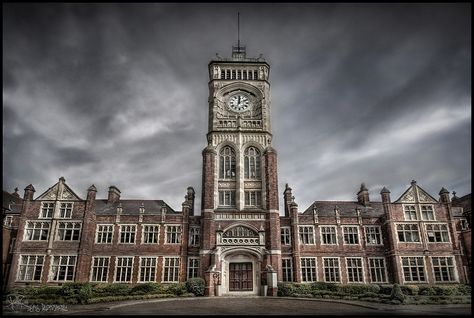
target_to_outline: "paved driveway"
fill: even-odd
[[[311,299],[280,298],[264,297],[247,297],[243,298],[231,297],[220,297],[218,298],[202,298],[168,299],[125,303],[114,305],[91,312],[83,312],[77,314],[124,315],[311,315],[315,316],[322,315],[423,315],[471,315],[471,305],[390,305],[373,303],[317,300]]]

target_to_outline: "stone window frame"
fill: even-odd
[[[103,282],[108,283],[109,279],[110,269],[111,261],[110,263],[111,256],[93,256],[91,260],[91,267],[89,279],[91,283],[92,282],[103,283]],[[94,269],[96,269],[100,270],[100,275],[103,279],[105,276],[105,280],[95,280],[92,278],[99,276],[97,272],[95,274],[97,275],[94,275]],[[101,264],[95,265],[95,260],[99,260],[99,259],[103,261],[107,259],[107,265]],[[104,274],[105,271],[105,275]]]
[[[26,220],[24,230],[23,241],[48,241],[50,232],[51,230],[51,221],[39,220]],[[34,239],[36,231],[39,231],[39,239]],[[38,224],[42,224],[41,225],[40,227],[35,226]],[[33,224],[33,227],[29,227],[30,224]],[[49,226],[45,227],[44,228],[44,224],[46,224]],[[44,237],[46,238],[42,239],[40,239]],[[31,233],[31,235],[28,234]]]
[[[10,228],[12,225],[13,220],[13,216],[11,215],[6,215],[4,220],[3,223],[4,226]]]
[[[262,180],[262,158],[260,150],[254,146],[248,146],[244,151],[244,180]]]
[[[49,268],[48,282],[74,282],[76,277],[76,271],[77,267],[78,255],[76,254],[62,254],[60,255],[51,255],[50,270]],[[65,266],[65,278],[67,278],[68,274],[72,272],[72,279],[63,279],[55,278],[55,276],[60,275],[64,270]],[[62,263],[64,258],[67,258],[67,264]],[[74,258],[74,264],[70,264],[71,258]],[[55,261],[58,257],[58,264],[55,264]],[[55,267],[57,267],[57,271],[55,273]]]
[[[247,208],[261,208],[262,206],[262,191],[260,190],[245,190],[244,193],[244,206]],[[252,195],[254,196],[254,200],[252,200]]]
[[[451,243],[450,233],[449,229],[449,225],[446,223],[425,223],[424,225],[427,241],[427,243]],[[442,233],[446,233],[447,241],[436,241],[436,234],[434,234],[435,241],[430,241],[430,237],[434,237],[429,235],[428,233],[441,233],[440,237],[443,238],[443,234]],[[441,230],[430,230],[427,228],[431,226],[445,226],[446,230],[445,231]]]
[[[59,203],[60,205],[59,210],[59,214],[58,218],[63,219],[72,219],[73,210],[74,206],[74,202],[71,202],[63,201]],[[62,206],[65,205],[64,207]]]
[[[200,227],[198,226],[190,226],[189,229],[189,243],[188,241],[189,246],[200,246],[200,237],[201,239]]]
[[[228,145],[224,145],[220,150],[218,156],[218,180],[236,180],[237,170],[237,158],[236,151],[233,146]],[[230,168],[227,171],[226,168]]]
[[[377,225],[365,225],[364,228],[365,237],[365,241],[367,245],[383,245],[383,238],[381,226]],[[369,238],[373,235],[378,236],[380,243],[373,243],[369,242]],[[368,233],[367,230],[370,229],[378,229],[378,233],[372,233],[374,232]]]
[[[137,225],[135,224],[119,224],[119,231],[118,240],[118,244],[136,244],[137,229]],[[129,233],[128,240],[127,239],[124,243],[122,240],[122,233],[126,234]],[[132,232],[131,230],[126,232],[123,231],[123,227],[126,227],[129,226],[134,229],[133,230]],[[132,236],[133,238],[133,242],[131,242],[132,240]],[[126,238],[126,235],[123,237]],[[133,233],[133,237],[132,235]]]
[[[341,274],[341,264],[340,257],[322,257],[322,264],[323,272],[324,282],[333,283],[341,283],[342,279]],[[332,270],[327,273],[331,276],[330,277],[331,279],[333,275],[337,276],[338,280],[327,280],[326,269]],[[329,266],[326,265],[326,260],[337,260],[337,267],[332,264]]]
[[[290,257],[282,257],[282,278],[283,282],[294,282],[293,269],[293,259]],[[284,261],[289,261],[289,266],[286,265]],[[285,277],[289,279],[285,280]]]
[[[58,221],[56,228],[55,239],[55,241],[61,241],[78,242],[81,240],[82,226],[82,221]],[[75,235],[77,236],[77,239],[74,239]],[[72,223],[72,228],[67,225],[71,225]],[[70,239],[66,239],[69,235]]]
[[[199,274],[200,263],[200,259],[199,257],[191,256],[189,258],[188,256],[187,273],[187,279],[200,277]],[[197,265],[196,263],[197,261]]]
[[[40,209],[38,218],[41,219],[51,219],[54,217],[55,203],[54,201],[41,201]],[[44,212],[46,209],[46,217],[44,213]],[[46,207],[44,206],[47,205]]]
[[[422,244],[421,235],[420,230],[421,230],[417,223],[413,223],[413,222],[410,223],[406,222],[408,223],[402,222],[404,223],[394,223],[395,227],[395,230],[397,234],[396,236],[397,238],[397,243],[401,243],[406,244],[408,243],[413,244]],[[398,226],[400,225],[404,226],[407,225],[414,225],[417,227],[418,241],[400,241],[399,232]],[[415,231],[411,230],[409,231],[405,229],[402,229],[403,233],[407,232],[411,232],[413,233]],[[405,239],[405,235],[404,233],[404,237]]]
[[[402,278],[404,283],[428,283],[427,278],[427,273],[426,269],[425,258],[422,256],[400,256],[399,255],[402,272]],[[418,275],[419,275],[419,268],[422,268],[424,277],[424,280],[415,280],[417,281],[411,280],[406,280],[405,277],[405,267],[407,266],[404,266],[403,261],[404,258],[408,259],[408,260],[416,258],[417,259],[421,259],[423,264],[422,265],[424,266],[420,266],[417,262],[416,266]],[[410,277],[412,277],[412,268],[413,268],[409,263],[410,273]]]
[[[403,209],[404,221],[416,221],[420,220],[417,209],[416,204],[412,203],[408,204],[403,204]],[[407,211],[407,207],[413,207],[413,210],[410,209]],[[407,212],[408,212],[409,217],[407,219]],[[412,218],[413,216],[412,212],[413,214],[414,212],[414,219]]]
[[[236,207],[236,190],[234,189],[222,189],[218,190],[218,207],[227,208],[232,207]],[[226,203],[227,193],[229,194],[229,200],[228,204]]]
[[[94,239],[95,244],[113,244],[114,234],[115,227],[114,224],[108,223],[99,223],[97,224],[96,225],[96,230],[95,241]],[[99,242],[99,233],[102,233],[101,237],[103,241],[104,235],[105,234],[107,234],[106,239],[110,237],[110,242],[104,242]],[[101,226],[104,227],[106,226],[111,228],[111,231],[99,231],[99,227]]]
[[[346,273],[347,277],[347,281],[348,283],[361,284],[365,284],[366,281],[364,263],[364,258],[362,257],[345,257]],[[356,270],[357,272],[357,276],[361,276],[362,280],[356,281],[351,281],[350,279],[351,275],[350,274],[350,270],[354,271],[352,276],[354,280],[354,274]],[[360,268],[358,263],[356,266],[352,266],[352,262],[353,260],[360,261]],[[351,264],[348,263],[351,262]]]
[[[18,257],[18,264],[16,276],[15,282],[41,282],[42,280],[45,260],[47,255],[43,254],[20,254]],[[32,279],[25,279],[26,274],[30,271],[31,268],[33,270]],[[39,279],[34,279],[36,275],[37,267],[40,267]],[[25,264],[22,263],[22,258],[27,256],[27,263]],[[42,257],[42,262],[40,265],[38,262],[38,257]],[[26,267],[23,275],[21,275],[22,267]],[[30,261],[31,257],[34,257],[34,262],[32,265]],[[24,276],[22,280],[20,276]]]
[[[158,261],[158,257],[156,256],[140,256],[139,259],[139,265],[138,272],[137,283],[143,283],[156,282],[157,277]],[[150,278],[151,275],[155,278],[153,280],[149,279],[142,279],[142,276],[148,276],[145,278]],[[150,261],[151,263],[149,264],[146,262]],[[145,264],[143,264],[143,261],[145,261]],[[144,273],[142,273],[142,270],[144,270]]]
[[[432,269],[433,279],[435,283],[459,283],[459,276],[457,270],[456,261],[454,256],[430,256],[431,265]],[[453,280],[437,280],[436,277],[436,272],[435,268],[452,268],[452,273],[448,275],[453,276]],[[452,261],[452,265],[448,265],[448,264],[444,266],[442,265],[435,265],[434,259],[449,259]]]
[[[281,228],[280,226],[280,231],[281,245],[286,246],[290,246],[291,244],[291,227],[289,226],[282,226]],[[284,230],[287,233],[283,233]],[[285,238],[287,239],[284,239]]]
[[[386,261],[385,257],[368,257],[368,267],[369,275],[371,283],[388,283],[388,277],[387,270]],[[377,280],[374,280],[374,278],[372,274],[372,270],[379,271],[379,273],[382,268],[384,273],[380,273],[384,276],[385,280],[381,281]],[[383,267],[377,266],[372,266],[371,260],[381,260],[383,263]]]
[[[115,259],[115,268],[114,272],[113,283],[132,283],[133,279],[133,274],[134,268],[135,258],[136,257],[132,256],[120,255],[122,256],[116,256]],[[130,276],[130,280],[124,281],[126,280],[117,280],[117,275],[119,274],[119,267],[121,268],[120,269],[126,269],[125,275],[126,274],[127,275],[128,271]],[[131,264],[127,261],[127,265],[123,265],[123,261],[120,267],[119,265],[119,259],[125,259],[130,260],[131,258]],[[124,271],[120,271],[121,277]]]
[[[434,206],[433,204],[420,204],[420,208],[421,220],[426,221],[437,221]],[[427,208],[428,207],[432,210],[430,210],[427,212],[431,212],[432,218],[432,219],[424,217],[424,212],[423,208]]]
[[[182,238],[182,228],[181,224],[166,224],[165,227],[165,240],[164,244],[170,244],[172,245],[181,244]],[[179,229],[177,231],[169,232],[170,227],[171,228],[175,228]]]
[[[162,283],[178,283],[180,278],[181,260],[179,256],[177,257],[173,256],[171,257],[163,257],[162,264]],[[167,259],[168,260],[174,260],[172,264],[166,264]],[[167,280],[165,280],[165,276],[167,272],[167,268],[168,270]],[[176,280],[168,280],[170,277],[174,279],[176,278]],[[177,262],[179,264],[176,264],[176,260]],[[172,272],[168,271],[171,270]]]
[[[357,225],[342,225],[343,237],[343,245],[361,245],[360,235],[359,226]],[[347,234],[348,238],[352,237],[354,240],[354,236],[356,238],[357,242],[358,243],[347,243],[346,240],[346,236]],[[346,229],[350,229],[348,228],[356,229],[357,233],[346,233]]]
[[[300,245],[315,245],[316,243],[315,234],[315,230],[313,225],[299,225],[298,228],[298,233],[299,241]],[[311,229],[311,233],[302,231],[302,229],[307,229],[309,228]],[[308,239],[308,241],[306,244],[305,241],[307,240],[303,239],[306,235]]]
[[[337,247],[338,243],[337,226],[333,225],[320,225],[319,227],[320,231],[321,245],[336,245]],[[325,243],[324,240],[324,235],[330,235],[335,238],[335,243]],[[328,228],[332,228],[334,231],[334,233],[323,233],[323,229],[327,229]]]
[[[310,283],[318,281],[317,264],[317,257],[300,257],[300,261],[301,281],[303,283]],[[304,280],[304,277],[308,278],[308,276],[311,276],[312,280]],[[314,261],[314,265],[310,263],[311,264],[307,264],[308,260],[309,262]],[[303,264],[303,260],[306,263],[306,264]]]
[[[160,232],[161,228],[159,224],[142,224],[142,229],[141,244],[149,245],[152,244],[159,244],[160,240],[159,241],[160,236]],[[156,238],[156,242],[146,242],[146,239],[151,237],[150,236],[149,234],[152,234],[152,237]],[[149,227],[157,228],[157,230],[155,231],[146,231],[146,228]],[[147,234],[148,232],[148,236]]]

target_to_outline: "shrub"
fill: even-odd
[[[192,293],[196,296],[204,296],[205,287],[205,283],[204,279],[200,278],[191,278],[185,283],[187,291],[190,293]]]
[[[402,291],[399,284],[395,283],[393,286],[392,292],[391,295],[391,301],[398,301],[399,303],[403,303],[405,299],[405,296]]]
[[[404,285],[400,286],[401,290],[402,290],[403,294],[412,296],[417,295],[418,295],[419,291],[419,286],[413,285]]]
[[[171,284],[166,287],[166,292],[174,295],[179,296],[187,292],[186,287],[184,283],[173,283],[175,284]]]
[[[421,286],[419,289],[419,295],[430,296],[435,296],[437,293],[435,289],[433,287],[429,286]]]
[[[362,284],[349,284],[345,285],[341,285],[339,288],[340,291],[349,294],[353,295],[356,294],[363,294],[368,292],[377,293],[380,291],[380,287],[378,285],[370,284],[366,285]]]
[[[389,295],[391,295],[393,287],[392,285],[378,285],[380,290],[379,291],[380,294]]]
[[[277,284],[278,290],[277,295],[281,297],[287,297],[291,296],[294,292],[294,284],[292,283],[279,283]]]
[[[468,285],[461,284],[457,286],[457,294],[460,295],[471,295],[471,287],[472,286]]]
[[[130,286],[127,284],[118,283],[120,284],[109,284],[105,286],[102,290],[102,295],[100,296],[114,296],[129,295],[131,290]]]
[[[156,294],[159,294],[163,289],[161,284],[160,283],[156,283],[150,282],[151,283],[138,284],[134,286],[131,290],[131,294],[134,295]]]

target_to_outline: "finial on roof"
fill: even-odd
[[[412,180],[411,183],[412,186],[416,185],[416,181],[414,180]]]
[[[97,192],[97,189],[93,183],[88,189],[88,192],[92,191]]]
[[[65,181],[66,181],[64,177],[63,176],[59,178],[59,181],[63,183],[65,183]]]
[[[449,191],[443,187],[442,188],[439,193],[439,195],[448,193],[449,195]]]
[[[384,186],[380,193],[382,194],[383,193],[390,193],[390,191]]]
[[[366,183],[361,183],[360,190],[363,191],[367,191],[368,190],[365,184]]]

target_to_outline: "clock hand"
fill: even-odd
[[[240,103],[241,98],[239,94],[238,99],[238,104],[240,104]]]

